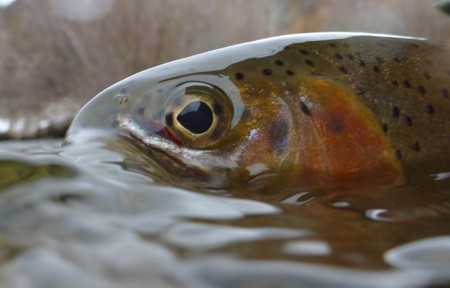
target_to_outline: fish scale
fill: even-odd
[[[78,131],[90,128],[109,130],[114,134],[125,135],[162,169],[176,174],[180,185],[200,188],[259,191],[263,189],[279,191],[281,186],[302,189],[364,185],[398,185],[418,174],[423,175],[448,171],[450,154],[450,106],[449,102],[450,58],[449,48],[418,39],[386,35],[350,33],[319,33],[278,37],[229,47],[173,62],[141,72],[118,83],[94,98],[77,116],[69,131],[69,138]],[[177,116],[189,114],[188,121],[204,121],[200,123],[179,123]],[[128,100],[120,105],[111,100],[119,94]],[[208,112],[203,115],[191,107],[199,107]]]

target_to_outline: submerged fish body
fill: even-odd
[[[181,185],[205,189],[242,189],[250,191],[277,191],[281,188],[307,189],[338,186],[367,185],[396,185],[419,173],[439,173],[450,167],[450,48],[418,39],[386,35],[351,33],[315,33],[276,37],[229,47],[168,63],[131,76],[100,93],[79,112],[69,130],[69,138],[86,129],[100,130],[126,137],[137,146],[167,175]]]

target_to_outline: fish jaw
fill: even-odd
[[[216,150],[200,150],[184,147],[175,141],[162,136],[157,133],[149,134],[137,124],[133,120],[130,116],[123,115],[119,115],[118,119],[121,130],[127,132],[127,135],[121,135],[131,138],[133,144],[138,144],[137,146],[162,168],[163,177],[172,175],[172,181],[179,182],[180,185],[203,189],[225,190],[229,190],[229,174],[234,174],[234,170],[238,169],[239,165],[233,160],[218,156]]]

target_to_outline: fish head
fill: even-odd
[[[307,54],[302,43],[317,40],[311,51],[320,45],[329,47],[328,42],[321,42],[322,35],[314,35],[274,38],[225,48],[186,58],[143,71],[121,81],[102,92],[84,107],[75,118],[68,132],[69,137],[82,129],[122,136],[141,149],[166,178],[182,186],[211,190],[259,191],[280,193],[280,189],[294,190],[358,184],[387,183],[401,183],[402,169],[390,142],[372,111],[359,98],[353,84],[347,76],[348,71],[317,52]],[[293,72],[293,60],[308,54],[308,58],[302,62],[303,66]],[[328,40],[355,36],[340,33],[326,36]]]
[[[159,167],[162,173],[183,186],[205,189],[224,190],[257,190],[267,186],[275,180],[280,181],[280,177],[288,167],[284,164],[289,157],[289,139],[292,133],[292,118],[288,106],[279,95],[284,90],[270,81],[245,82],[236,80],[236,72],[223,70],[209,71],[179,71],[173,67],[169,73],[163,65],[135,75],[116,84],[102,92],[80,111],[69,130],[69,136],[79,130],[89,129],[119,135],[138,147]]]
[[[143,147],[147,154],[166,170],[176,174],[181,182],[202,188],[230,190],[232,187],[242,189],[261,185],[261,179],[278,178],[286,153],[289,135],[289,111],[282,101],[276,98],[263,101],[249,101],[256,98],[252,95],[261,91],[252,87],[238,87],[223,75],[197,75],[163,84],[167,90],[155,98],[165,99],[156,106],[150,102],[144,107],[149,107],[139,119],[129,114],[121,114],[118,118],[120,129],[126,132]]]

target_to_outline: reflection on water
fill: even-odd
[[[146,157],[122,140],[118,139],[108,144],[91,140],[89,144],[75,143],[59,151],[59,142],[24,142],[4,143],[0,145],[0,269],[0,287],[146,287],[191,287],[297,287],[301,286],[346,287],[411,287],[445,283],[450,285],[450,234],[450,179],[445,172],[416,180],[410,185],[389,189],[368,189],[353,191],[300,191],[291,195],[278,196],[206,194],[172,187],[157,179],[152,179]]]
[[[391,250],[386,253],[385,256],[387,262],[399,268],[416,268],[439,269],[447,273],[450,271],[450,236],[442,236],[440,237],[427,238],[425,239],[416,241],[402,245]]]

